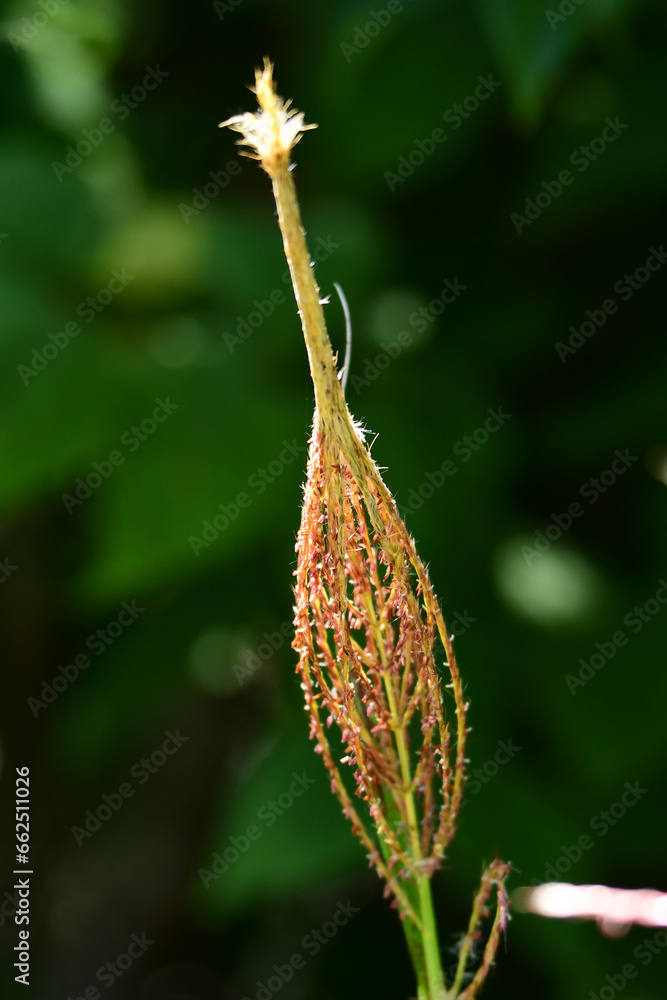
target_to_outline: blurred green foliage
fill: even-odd
[[[287,4],[256,0],[192,4],[14,0],[3,7],[1,34],[0,283],[3,304],[0,445],[3,784],[2,833],[8,903],[0,927],[3,983],[12,984],[13,767],[32,768],[33,995],[43,1000],[81,996],[136,932],[156,943],[113,983],[114,996],[150,1000],[255,997],[261,983],[349,898],[361,911],[280,990],[285,997],[407,997],[413,985],[399,927],[328,789],[322,764],[311,750],[288,638],[294,547],[312,403],[307,364],[266,176],[238,152],[217,122],[254,104],[244,86],[265,54],[274,59],[279,90],[320,127],[298,146],[296,177],[322,294],[342,283],[356,329],[348,397],[352,413],[380,435],[372,446],[443,599],[471,702],[471,793],[436,892],[445,948],[463,927],[482,862],[496,852],[515,864],[514,886],[548,878],[551,864],[572,881],[667,888],[663,846],[667,612],[653,600],[667,571],[664,270],[637,272],[665,237],[664,7],[647,0],[448,2]],[[651,931],[609,942],[592,927],[517,916],[485,996],[595,997],[627,961],[640,969],[624,996],[651,1000],[661,995],[665,955],[644,966],[634,953]],[[649,791],[577,859],[572,847],[635,780]],[[126,781],[134,792],[78,847],[73,835]],[[295,772],[317,780],[269,825],[257,813],[289,790]],[[199,873],[224,849],[234,861],[205,888]],[[335,295],[327,311],[335,344],[343,348],[344,323]],[[165,731],[189,737],[173,757],[161,754]],[[521,748],[505,766],[494,761],[501,740]],[[509,415],[494,432],[483,431],[490,409]],[[132,600],[142,611],[126,626],[118,615]],[[451,302],[440,298],[447,280],[465,287]],[[607,471],[626,449],[633,459],[620,474]],[[132,770],[143,757],[153,762],[144,784]],[[600,144],[608,119],[628,126]],[[473,98],[480,79],[495,81],[484,100]],[[245,830],[254,823],[262,835],[243,850]],[[628,642],[602,654],[620,629]],[[577,502],[581,512],[564,531],[568,508]],[[631,609],[647,606],[638,629]]]

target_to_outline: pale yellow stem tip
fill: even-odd
[[[242,134],[239,145],[248,145],[254,152],[243,154],[260,161],[265,170],[272,176],[279,165],[289,162],[290,152],[299,140],[304,131],[318,127],[313,124],[305,125],[303,114],[290,107],[291,101],[283,102],[276,92],[273,77],[273,67],[269,59],[265,57],[263,69],[255,70],[255,87],[251,88],[257,96],[260,109],[259,113],[248,112],[233,116],[221,123],[219,127],[228,127]]]

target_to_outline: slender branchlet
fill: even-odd
[[[255,73],[259,112],[237,115],[222,123],[238,131],[272,181],[278,216],[307,348],[316,401],[301,522],[297,543],[295,641],[311,735],[329,773],[332,788],[399,910],[417,977],[420,1000],[473,1000],[492,963],[507,910],[504,880],[509,867],[497,860],[485,870],[474,904],[470,926],[461,946],[458,970],[449,991],[443,977],[430,883],[454,834],[463,792],[467,709],[451,640],[426,569],[371,456],[363,435],[347,408],[325,324],[321,298],[309,257],[291,170],[290,153],[309,124],[275,93],[271,64]],[[497,911],[478,971],[464,990],[466,968],[492,888],[496,887]],[[437,649],[441,649],[449,679],[453,723],[445,712]]]

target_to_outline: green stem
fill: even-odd
[[[421,926],[416,929],[421,938],[423,961],[423,972],[426,984],[428,1000],[443,1000],[445,993],[444,977],[440,957],[440,951],[431,890],[430,875],[420,874],[416,878]],[[423,860],[419,836],[419,827],[415,802],[411,786],[409,755],[404,724],[400,723],[395,730],[395,736],[404,784],[403,796],[412,845],[413,857],[417,865]],[[397,718],[397,708],[390,676],[387,677],[387,691],[391,713]]]
[[[402,925],[417,981],[418,995],[418,1000],[431,1000],[427,972],[425,967],[424,956],[423,938],[417,925],[408,916],[402,920]]]
[[[410,923],[404,927],[406,938],[413,960],[420,990],[426,988],[425,1000],[445,1000],[446,994],[431,889],[430,876],[424,873],[416,876],[420,926]],[[412,785],[409,749],[405,723],[400,716],[392,675],[387,663],[383,629],[370,600],[367,596],[365,601],[383,668],[382,673],[389,708],[393,721],[392,727],[400,764],[403,787],[401,791],[413,859],[418,869],[423,860],[419,832],[419,823]]]
[[[433,973],[430,974],[426,957],[428,950],[427,938],[430,937],[430,932],[424,933],[421,911],[423,907],[419,884],[408,879],[400,882],[402,890],[409,901],[412,912],[417,916],[415,920],[404,911],[401,916],[401,923],[410,955],[417,982],[419,1000],[440,1000],[440,994],[433,992]],[[391,792],[387,791],[387,818],[397,829],[401,823],[401,814]],[[392,860],[392,850],[380,836],[381,850],[388,863]]]
[[[423,876],[418,883],[418,887],[422,924],[422,938],[429,1000],[443,1000],[446,995],[444,979],[440,956],[440,950],[431,890],[431,885],[429,876]]]

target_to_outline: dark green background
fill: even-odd
[[[234,669],[291,619],[291,587],[305,449],[260,494],[251,476],[278,459],[286,441],[307,444],[313,396],[296,311],[290,296],[240,345],[228,337],[282,282],[285,267],[268,180],[251,161],[187,224],[180,209],[238,154],[231,132],[216,129],[221,119],[255,106],[246,86],[264,55],[273,57],[280,91],[318,125],[299,145],[296,174],[308,236],[337,246],[315,270],[324,295],[340,281],[352,310],[355,338],[348,398],[353,414],[379,435],[372,451],[403,511],[426,477],[451,458],[457,470],[408,520],[452,626],[471,708],[470,758],[489,780],[468,792],[457,838],[435,886],[444,949],[464,927],[482,863],[496,853],[515,864],[512,887],[538,880],[585,834],[594,844],[564,875],[571,881],[667,889],[664,863],[665,609],[634,633],[623,618],[654,596],[667,572],[664,273],[659,270],[625,302],[613,287],[665,240],[665,10],[659,3],[587,0],[551,28],[542,1],[410,2],[375,34],[384,4],[243,1],[225,12],[224,5],[72,0],[47,18],[35,2],[3,7],[0,72],[4,93],[0,150],[2,369],[0,436],[1,557],[13,568],[0,587],[2,607],[3,892],[12,885],[14,767],[32,768],[32,986],[15,994],[49,1000],[81,996],[101,967],[144,931],[155,944],[102,996],[163,1000],[255,999],[258,986],[348,899],[361,911],[280,992],[284,998],[406,998],[414,988],[399,925],[329,793],[322,766],[309,747],[292,652],[286,640],[244,684]],[[484,996],[585,1000],[631,961],[639,975],[622,990],[625,1000],[662,997],[667,957],[661,950],[646,967],[633,953],[655,929],[609,942],[592,926],[517,915]],[[128,801],[78,848],[71,831],[127,780],[132,767],[178,728],[188,740]],[[253,822],[262,837],[205,891],[197,872]],[[35,718],[27,701],[86,650],[92,664]],[[519,234],[511,218],[568,167],[575,180]],[[188,540],[244,491],[253,501],[196,557]],[[258,809],[288,789],[295,770],[317,780],[270,828],[257,820]],[[619,309],[564,362],[555,347],[610,297]],[[565,681],[620,629],[630,640],[574,695]],[[85,642],[133,600],[145,611],[98,657]],[[448,136],[394,192],[385,177],[438,127]],[[117,449],[125,461],[70,514],[63,498]],[[542,554],[527,559],[524,547],[577,500],[584,514]],[[70,321],[83,331],[26,384],[19,371]],[[75,311],[124,267],[134,278],[89,325]],[[582,173],[569,160],[616,116],[628,127]],[[647,792],[603,837],[590,824],[637,780]],[[490,74],[501,85],[455,130],[442,119]],[[419,334],[409,316],[439,296],[446,278],[466,290]],[[499,408],[512,416],[466,462],[456,445]],[[111,107],[157,66],[169,76],[122,120]],[[593,504],[579,492],[627,449],[636,460]],[[151,415],[158,397],[179,407],[133,452],[122,436]],[[105,117],[115,126],[71,172],[53,169]],[[12,995],[15,925],[6,915],[0,927],[2,995]],[[388,367],[382,349],[404,330],[413,340]],[[336,294],[327,312],[336,345],[345,337]],[[494,774],[498,740],[522,748]]]

